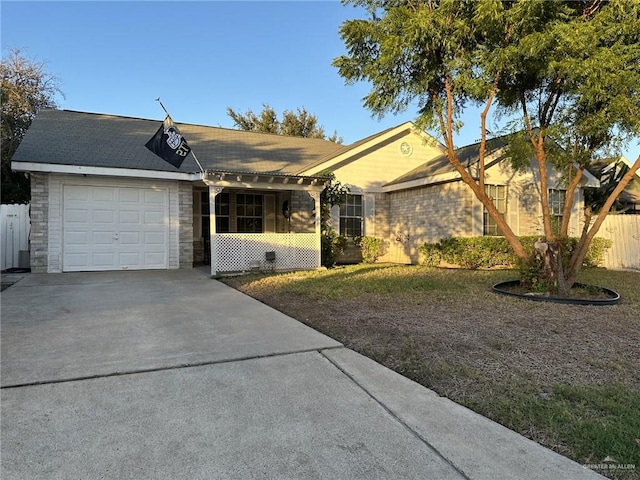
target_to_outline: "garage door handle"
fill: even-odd
[[[117,233],[114,233],[113,238],[114,240],[118,240],[119,238],[119,232],[115,232]]]

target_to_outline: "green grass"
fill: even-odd
[[[282,288],[286,282],[286,291],[293,293],[302,293],[312,296],[332,299],[349,298],[358,298],[365,294],[388,296],[404,295],[414,292],[446,292],[469,293],[481,286],[486,287],[488,282],[496,282],[513,277],[513,271],[479,271],[455,270],[464,281],[451,283],[451,271],[418,266],[376,265],[351,265],[327,270],[299,272],[270,275],[260,274],[241,277],[242,281],[258,281],[266,285]]]
[[[532,391],[530,383],[501,385],[501,392],[492,395],[484,401],[480,398],[468,404],[468,406],[517,431],[526,434],[533,428],[543,435],[561,451],[565,451],[582,463],[593,464],[602,462],[608,456],[623,464],[633,464],[640,467],[640,393],[620,384],[603,386],[588,385],[576,386],[554,384],[550,392],[543,393]],[[639,471],[619,472],[619,478],[636,478]]]
[[[623,296],[620,304],[612,306],[580,306],[527,301],[495,294],[489,289],[493,284],[517,277],[517,272],[506,270],[484,271],[375,264],[343,267],[324,271],[301,272],[228,278],[225,282],[342,342],[347,346],[432,389],[582,464],[600,464],[608,457],[623,465],[635,464],[636,468],[629,470],[599,470],[603,475],[619,479],[640,479],[640,272],[621,272],[586,268],[579,277],[580,282],[614,289]]]

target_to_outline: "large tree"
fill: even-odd
[[[537,179],[543,222],[543,235],[537,246],[542,279],[551,287],[565,293],[575,281],[588,247],[615,200],[640,166],[640,156],[611,193],[599,212],[586,212],[584,227],[577,247],[563,268],[561,239],[567,236],[573,196],[586,168],[593,162],[608,156],[640,131],[640,24],[638,0],[589,1],[501,0],[355,0],[347,2],[367,9],[368,18],[346,21],[339,30],[348,54],[335,59],[334,64],[346,82],[368,81],[372,89],[364,99],[364,105],[379,117],[388,112],[399,112],[414,104],[418,107],[417,125],[435,131],[445,144],[449,161],[481,202],[520,259],[527,261],[530,256],[485,191],[484,172],[487,149],[487,121],[493,113],[508,119],[512,140],[510,148],[514,167],[522,167],[524,159],[535,158],[538,171]],[[456,156],[454,134],[462,127],[461,114],[468,105],[480,106],[478,124],[480,131],[479,176],[475,179]],[[564,171],[566,180],[566,196],[562,222],[558,230],[554,228],[548,200],[547,174],[551,166]]]
[[[11,158],[15,152],[38,111],[43,108],[55,108],[56,104],[54,98],[56,94],[61,93],[57,79],[45,71],[45,64],[25,57],[19,49],[12,49],[2,60],[0,64],[1,84],[1,187],[2,191],[1,198],[2,203],[28,203],[30,199],[29,179],[24,172],[12,172],[11,167]]]
[[[241,130],[311,138],[322,138],[337,143],[342,143],[342,138],[334,131],[333,135],[327,137],[325,133],[324,128],[320,125],[316,116],[310,113],[304,108],[298,108],[296,112],[288,110],[284,111],[280,120],[274,109],[267,104],[263,104],[263,110],[258,114],[254,113],[250,108],[246,113],[242,114],[237,112],[230,107],[227,108],[227,114],[233,119],[235,126]]]

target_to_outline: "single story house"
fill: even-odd
[[[247,271],[253,268],[274,268],[280,270],[310,269],[320,267],[320,194],[327,180],[324,173],[331,170],[339,181],[351,188],[345,204],[332,210],[332,223],[348,237],[373,236],[386,240],[386,254],[379,260],[411,264],[419,261],[418,246],[449,236],[498,235],[495,224],[446,159],[444,147],[409,121],[346,146],[323,140],[273,135],[190,124],[177,124],[205,171],[201,171],[191,154],[178,169],[155,155],[144,146],[157,130],[161,121],[63,110],[43,110],[38,114],[12,160],[12,169],[30,173],[32,191],[30,257],[32,272],[45,272],[191,268],[196,262],[210,263],[212,274]],[[485,183],[495,202],[517,235],[538,234],[542,229],[534,162],[525,171],[513,171],[498,139],[490,144]],[[555,172],[549,172],[550,205],[558,216],[563,206],[562,178]],[[477,171],[478,143],[459,149],[458,154],[472,174]],[[577,233],[583,202],[580,188],[574,197],[572,232]],[[599,185],[595,177],[586,173],[582,187]]]

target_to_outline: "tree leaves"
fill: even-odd
[[[525,132],[515,136],[511,148],[515,168],[522,168],[532,156],[536,158],[545,236],[554,239],[547,200],[547,163],[567,172],[569,199],[577,186],[575,164],[580,174],[593,161],[608,155],[626,139],[640,134],[640,0],[581,1],[513,0],[396,0],[356,0],[352,3],[366,8],[370,18],[344,22],[339,32],[347,48],[347,54],[335,59],[333,64],[348,84],[358,81],[370,82],[371,90],[363,99],[364,106],[375,114],[398,113],[414,102],[420,107],[416,123],[420,128],[436,129],[447,148],[447,157],[497,223],[500,215],[484,192],[483,183],[467,176],[457,156],[452,134],[461,127],[461,115],[468,103],[484,106],[479,122],[483,146],[487,133],[485,119],[496,101],[499,114],[507,114],[515,126],[510,133]],[[570,284],[581,264],[585,249],[604,218],[599,217],[591,230],[585,232],[567,277]],[[515,251],[524,252],[511,229],[504,221],[500,228]],[[612,195],[624,187],[624,178]],[[481,154],[480,171],[484,168]]]
[[[21,51],[17,49],[12,49],[0,64],[1,88],[1,149],[2,203],[28,203],[30,198],[29,181],[24,172],[12,172],[11,167],[11,158],[14,154],[37,113],[42,108],[56,108],[55,95],[61,93],[57,79],[46,72],[44,63],[34,61],[22,55]]]
[[[259,115],[255,114],[250,108],[246,113],[242,114],[236,112],[230,107],[227,108],[227,114],[233,119],[235,126],[242,130],[249,131],[310,138],[321,138],[336,143],[342,143],[342,139],[335,131],[332,135],[327,137],[325,133],[324,128],[320,125],[316,116],[308,112],[304,107],[298,108],[296,112],[285,110],[280,121],[274,109],[267,104],[263,104],[263,108]]]

